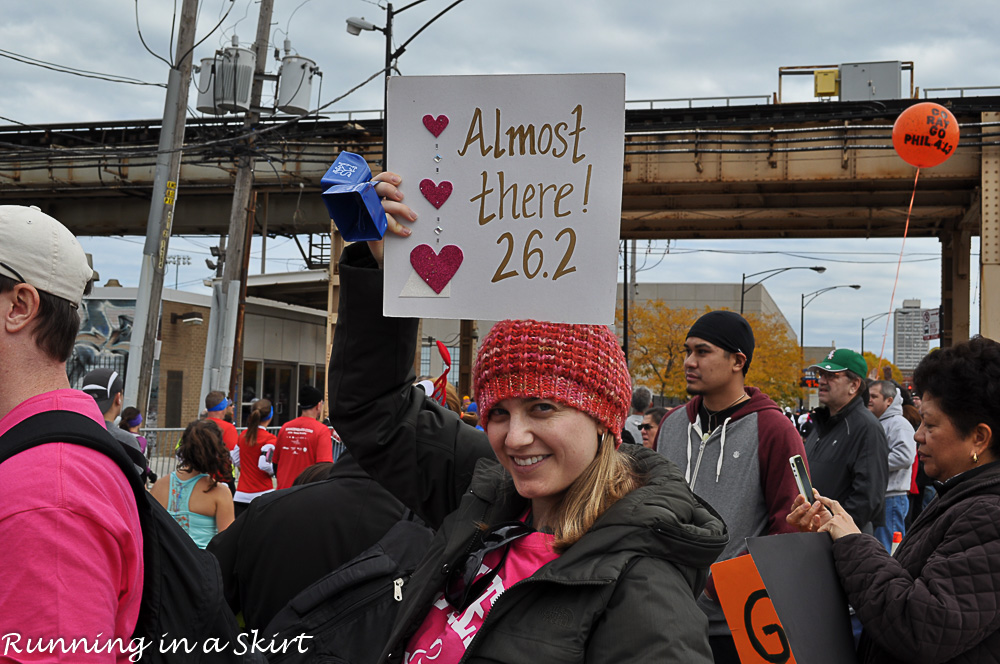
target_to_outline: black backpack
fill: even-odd
[[[91,448],[108,456],[121,468],[134,492],[143,534],[144,583],[139,614],[133,638],[143,638],[146,645],[140,661],[154,663],[179,661],[197,663],[245,662],[266,663],[266,659],[254,648],[252,639],[240,635],[236,620],[224,598],[220,568],[214,556],[198,548],[190,537],[164,508],[147,492],[133,464],[145,467],[145,459],[139,451],[128,449],[112,437],[104,427],[88,417],[71,411],[56,410],[39,413],[19,423],[0,438],[0,463],[20,452],[45,443],[58,442],[71,443]]]
[[[269,664],[296,664],[310,662],[329,662],[337,664],[374,664],[386,645],[395,622],[406,584],[427,550],[433,537],[433,530],[416,521],[404,519],[393,526],[375,545],[301,591],[271,620],[264,632],[278,643],[303,635],[311,637],[302,641],[302,649],[292,648],[269,656]]]

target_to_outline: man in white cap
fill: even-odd
[[[133,491],[119,467],[105,454],[74,443],[49,443],[20,452],[0,464],[0,538],[4,552],[0,607],[4,633],[25,639],[18,644],[7,641],[15,660],[30,639],[84,639],[91,649],[119,637],[127,649],[138,617],[143,585],[142,533]],[[80,323],[77,308],[95,276],[79,243],[64,226],[35,207],[0,206],[0,436],[32,415],[55,410],[70,410],[84,415],[104,426],[104,417],[93,397],[69,388],[65,362],[71,354]],[[45,661],[68,661],[81,656],[56,646]],[[127,660],[115,646],[118,662]]]

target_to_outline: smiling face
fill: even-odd
[[[579,410],[551,399],[523,398],[509,398],[499,402],[490,410],[487,434],[497,459],[513,477],[516,489],[521,496],[532,500],[532,507],[536,524],[543,521],[553,506],[557,504],[565,491],[593,461],[597,453],[599,436],[606,430],[596,420]]]
[[[938,400],[926,392],[920,407],[921,423],[914,436],[917,443],[917,453],[928,476],[939,481],[943,481],[977,466],[972,460],[973,451],[979,455],[981,464],[986,458],[986,452],[976,445],[977,439],[975,430],[967,436],[962,435],[948,416],[940,408]]]

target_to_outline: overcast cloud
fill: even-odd
[[[999,86],[1000,4],[992,0],[827,3],[774,1],[681,3],[658,0],[464,0],[414,40],[397,63],[403,75],[600,72],[624,71],[627,100],[773,94],[778,88],[778,67],[887,60],[914,61],[917,87]],[[664,242],[653,243],[649,257],[640,241],[639,265],[657,266],[639,273],[642,281],[739,281],[741,274],[790,265],[827,265],[826,274],[799,272],[770,279],[766,286],[797,331],[801,293],[841,283],[863,283],[862,291],[844,289],[826,294],[806,310],[806,343],[859,347],[861,317],[888,310],[901,241],[785,241],[680,241],[663,257]],[[157,84],[166,82],[167,66],[144,49],[136,28],[136,4],[129,0],[34,0],[30,2],[1,0],[0,50],[48,62]],[[164,88],[113,83],[51,71],[0,57],[0,124],[80,123],[159,118],[163,111]],[[368,0],[275,0],[272,46],[280,48],[286,36],[298,54],[315,60],[323,72],[322,99],[313,98],[315,107],[340,95],[382,68],[385,42],[382,33],[368,31],[354,38],[345,31],[345,18],[356,15],[383,26],[386,12]],[[199,8],[198,38],[209,36],[195,51],[195,60],[209,56],[235,34],[248,47],[255,34],[258,4],[250,0],[203,0]],[[930,240],[909,240],[894,303],[918,297],[926,307],[940,304],[938,242]],[[113,274],[126,285],[137,285],[140,244],[137,238],[84,240],[96,256],[103,276]],[[152,51],[169,59],[173,1],[138,1],[141,34]],[[194,291],[209,272],[202,262],[215,238],[195,238],[193,243],[175,238],[170,249],[193,256],[192,266],[180,269],[179,283]],[[450,2],[429,0],[398,15],[394,26],[397,46]],[[378,79],[331,108],[337,110],[381,108],[382,90]],[[268,245],[269,272],[302,265],[293,243],[279,238]],[[811,79],[785,79],[784,101],[811,101]],[[881,322],[865,331],[867,349],[881,343]],[[806,258],[762,253],[770,250],[811,255]],[[207,34],[231,6],[232,10],[217,32]],[[734,256],[705,251],[754,251]],[[175,282],[172,267],[166,284]]]

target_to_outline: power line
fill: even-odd
[[[230,4],[230,7],[217,23],[202,39],[197,41],[193,46],[178,59],[178,62],[183,62],[187,55],[204,42],[219,28],[229,15],[235,5],[235,0],[229,0]]]
[[[134,78],[79,69],[40,60],[2,49],[0,49],[0,56],[12,60],[25,64],[61,73],[69,74],[86,78],[102,80],[110,82],[121,83],[144,86],[152,86],[165,88],[166,84],[149,82]]]
[[[169,68],[173,69],[173,64],[169,61],[153,51],[146,43],[143,37],[140,26],[138,4],[138,0],[135,0],[135,16],[136,28],[140,41],[145,49],[152,55],[166,64]]]

